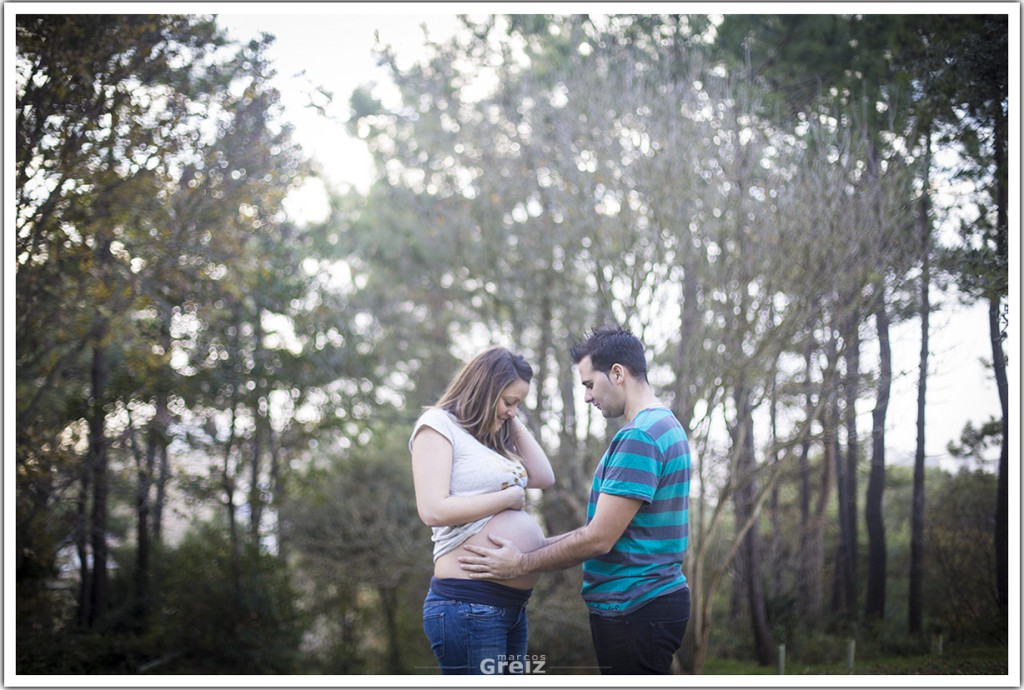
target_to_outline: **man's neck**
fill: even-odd
[[[632,422],[640,412],[646,409],[654,407],[664,407],[648,384],[642,384],[637,387],[636,394],[629,399],[625,407],[625,416],[628,421]]]

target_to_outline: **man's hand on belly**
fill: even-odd
[[[489,533],[487,538],[499,548],[491,548],[483,546],[470,544],[464,544],[463,549],[477,555],[473,556],[462,556],[458,558],[461,568],[468,573],[470,578],[477,579],[511,579],[523,575],[527,572],[521,568],[522,553],[512,541]]]
[[[547,572],[569,568],[588,560],[609,553],[643,504],[642,499],[600,493],[593,518],[584,526],[571,532],[559,539],[548,539],[545,545],[524,553],[510,541],[488,534],[490,541],[501,547],[496,549],[466,544],[464,548],[477,556],[458,557],[459,565],[471,578],[486,579],[504,579],[517,577],[524,574]]]

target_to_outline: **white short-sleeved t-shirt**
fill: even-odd
[[[497,491],[516,485],[526,488],[528,480],[527,472],[522,463],[505,457],[480,443],[460,425],[451,414],[440,408],[430,408],[423,413],[417,421],[409,441],[410,452],[413,440],[422,427],[427,426],[441,434],[451,443],[453,452],[450,488],[450,496],[473,496]],[[486,516],[473,522],[432,528],[432,540],[434,544],[434,560],[456,548],[472,536],[480,532],[492,516]]]

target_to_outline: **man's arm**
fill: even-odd
[[[462,568],[474,579],[509,579],[530,573],[555,571],[571,567],[591,558],[608,553],[613,547],[642,505],[644,501],[601,493],[598,498],[593,519],[583,527],[548,541],[546,545],[524,554],[509,540],[489,534],[490,540],[500,547],[496,549],[473,545],[464,545],[464,549],[476,555],[472,556],[463,556],[458,559]]]
[[[558,535],[554,535],[546,537],[542,546],[549,546],[568,537],[576,532],[579,528],[575,530]]]

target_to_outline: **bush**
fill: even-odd
[[[294,604],[295,599],[283,560],[245,545],[236,559],[222,530],[204,527],[186,538],[178,548],[165,554],[160,563],[158,608],[154,611],[152,637],[166,662],[153,670],[162,673],[250,674],[294,672],[303,628],[301,618]]]

